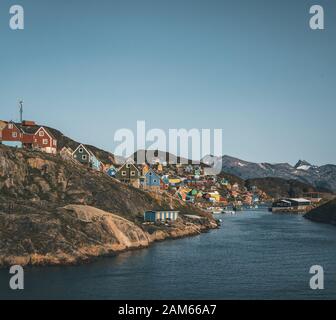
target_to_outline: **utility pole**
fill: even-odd
[[[23,100],[20,100],[19,103],[20,117],[20,121],[22,125],[23,119]]]

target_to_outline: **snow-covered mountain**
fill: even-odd
[[[296,179],[303,182],[311,184],[316,187],[325,188],[336,192],[336,165],[326,164],[328,165],[318,166],[312,165],[308,162],[304,160],[300,160],[295,166],[285,163],[272,164],[268,163],[254,163],[225,155],[221,158],[215,158],[215,161],[222,161],[222,171],[233,174],[243,179],[261,178],[270,177],[276,177],[286,179]],[[207,164],[211,164],[212,157],[205,157],[202,161]]]

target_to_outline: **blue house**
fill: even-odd
[[[160,188],[160,176],[157,174],[150,168],[148,172],[145,175],[145,180],[144,182],[145,186],[143,187],[148,188],[152,188],[156,189]]]
[[[113,165],[107,170],[106,174],[107,173],[110,177],[115,177],[117,170]]]
[[[171,221],[175,221],[178,217],[179,211],[166,210],[164,211],[157,210],[153,210],[151,211],[146,211],[144,214],[144,221],[147,222],[155,222],[159,221],[160,222]]]
[[[90,160],[91,167],[92,169],[100,171],[101,167],[101,163],[100,160],[98,160],[92,153]]]

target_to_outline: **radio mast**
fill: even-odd
[[[20,116],[20,122],[22,125],[23,119],[23,100],[19,100],[19,104]]]

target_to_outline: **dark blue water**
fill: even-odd
[[[59,298],[88,299],[238,299],[336,299],[336,227],[314,223],[295,215],[273,215],[265,211],[239,213],[235,216],[222,216],[223,223],[220,229],[195,237],[157,243],[148,249],[124,253],[116,257],[104,258],[87,265],[66,267],[25,268],[25,289],[20,292],[9,291],[8,286],[9,275],[7,270],[0,270],[0,298],[24,298],[34,299],[38,298],[51,299]],[[310,289],[309,284],[310,277],[309,270],[312,265],[322,265],[325,272],[325,289],[316,291]]]

